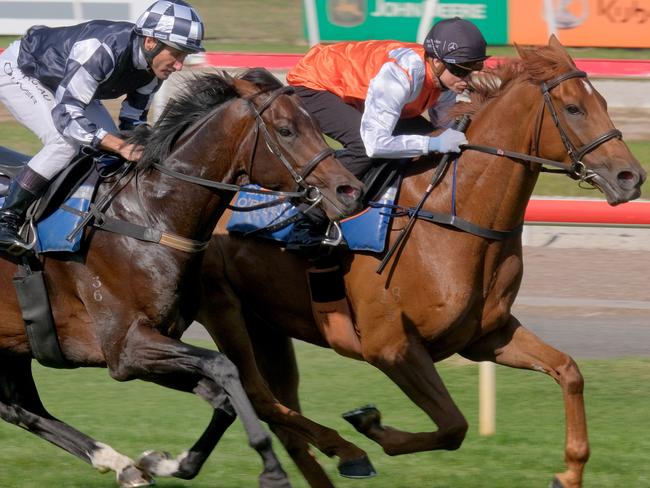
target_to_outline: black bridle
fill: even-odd
[[[587,78],[585,71],[574,70],[542,83],[540,87],[543,97],[542,102],[534,131],[534,152],[539,155],[539,136],[545,107],[551,116],[571,161],[569,165],[561,162],[522,153],[486,146],[469,144],[462,146],[462,150],[473,150],[490,154],[539,164],[559,168],[560,172],[570,175],[581,181],[588,181],[596,175],[592,170],[587,169],[582,159],[586,154],[592,151],[610,139],[622,139],[621,131],[614,128],[602,134],[591,141],[577,148],[571,140],[559,117],[551,96],[551,90],[565,81],[574,78]],[[545,170],[552,172],[554,170]]]
[[[263,136],[266,144],[271,153],[279,160],[291,175],[296,185],[302,191],[288,191],[262,190],[247,187],[246,191],[252,193],[262,193],[266,195],[275,195],[286,198],[296,198],[307,201],[313,205],[319,204],[323,197],[318,187],[306,183],[305,179],[315,168],[320,162],[334,153],[333,149],[328,147],[320,151],[310,159],[299,173],[293,167],[273,139],[264,120],[262,115],[278,97],[284,94],[290,94],[294,91],[292,87],[284,86],[272,92],[260,106],[256,107],[250,98],[255,98],[258,94],[246,99],[255,119],[256,142],[260,131]],[[184,174],[165,167],[158,163],[153,163],[152,166],[159,171],[180,180],[208,188],[237,192],[241,190],[243,186],[224,183]],[[251,167],[254,156],[254,151],[251,156]]]

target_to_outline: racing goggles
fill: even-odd
[[[474,71],[478,71],[482,70],[484,65],[483,61],[477,61],[468,63],[456,64],[448,63],[443,61],[445,68],[454,76],[460,78],[465,78],[470,75]]]

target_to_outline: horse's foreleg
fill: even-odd
[[[193,391],[214,407],[212,418],[208,426],[197,442],[187,451],[174,458],[169,453],[161,451],[147,451],[138,458],[137,465],[146,472],[154,476],[160,476],[175,477],[183,479],[192,479],[197,475],[227,429],[234,421],[236,416],[223,390],[210,380],[202,379]]]
[[[566,435],[565,458],[567,469],[564,473],[557,474],[553,486],[559,488],[578,488],[582,486],[583,471],[589,456],[589,447],[583,395],[583,378],[578,367],[572,358],[548,345],[519,323],[516,318],[511,317],[507,325],[489,334],[466,350],[461,352],[463,356],[476,361],[491,361],[511,367],[538,371],[548,374],[561,386],[564,398],[566,421]]]
[[[0,416],[7,422],[14,424],[52,443],[88,463],[101,472],[115,471],[119,485],[124,488],[148,486],[154,484],[152,478],[137,468],[133,460],[117,452],[107,445],[96,441],[88,436],[50,415],[42,404],[31,373],[31,360],[27,359],[18,360],[0,360]]]
[[[270,435],[264,430],[251,405],[242,387],[236,367],[221,353],[189,345],[162,335],[145,325],[132,325],[126,340],[119,350],[109,351],[106,357],[114,359],[107,362],[111,375],[118,380],[125,380],[137,378],[153,382],[181,391],[193,391],[202,379],[206,379],[216,384],[225,391],[234,410],[239,416],[249,439],[249,443],[261,456],[264,466],[264,470],[259,479],[261,488],[285,488],[290,486],[286,475],[272,449]]]
[[[438,428],[436,432],[409,433],[381,425],[379,413],[375,408],[364,408],[345,414],[345,418],[359,431],[380,444],[387,454],[395,455],[439,449],[453,450],[459,448],[463,441],[468,427],[467,422],[451,397],[425,348],[417,339],[404,337],[402,346],[392,341],[390,346],[382,345],[372,352],[367,345],[364,350],[366,360],[381,370],[417,405],[434,421]]]

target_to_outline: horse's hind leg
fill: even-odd
[[[251,405],[240,382],[237,370],[233,363],[222,354],[218,352],[189,345],[162,335],[145,325],[132,324],[127,341],[122,344],[115,344],[116,350],[111,350],[106,356],[114,359],[107,363],[111,374],[116,380],[142,379],[181,391],[193,391],[203,379],[213,382],[225,391],[235,411],[239,415],[249,440],[249,444],[260,454],[265,469],[259,478],[261,488],[285,488],[290,486],[286,475],[272,449],[270,435],[264,430]]]
[[[126,488],[149,486],[154,482],[148,475],[136,468],[133,460],[113,450],[110,446],[96,441],[50,415],[43,406],[39,396],[32,376],[30,359],[4,359],[0,360],[0,416],[6,421],[16,425],[46,440],[85,461],[101,472],[114,471],[120,486]]]
[[[298,394],[299,373],[292,342],[290,338],[283,334],[276,333],[269,327],[263,326],[249,329],[255,353],[255,359],[274,396],[284,405],[296,412],[301,412]],[[279,425],[270,424],[270,427],[280,440],[288,453],[307,481],[311,488],[335,488],[330,479],[310,449],[308,443],[299,436]]]
[[[557,474],[552,486],[556,488],[578,488],[582,486],[583,471],[589,456],[589,447],[583,395],[583,378],[578,367],[572,358],[548,345],[519,323],[517,319],[511,316],[507,325],[487,335],[469,348],[461,353],[465,357],[477,361],[490,361],[515,368],[528,369],[546,373],[558,382],[562,389],[565,403],[566,433],[565,460],[568,469],[563,473]]]

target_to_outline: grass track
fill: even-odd
[[[303,409],[312,419],[334,428],[368,452],[380,476],[370,480],[348,480],[336,476],[335,460],[317,454],[339,488],[503,488],[546,487],[554,472],[562,469],[564,416],[560,390],[550,378],[531,372],[497,368],[497,435],[485,438],[477,436],[477,367],[452,360],[440,364],[441,375],[471,425],[464,446],[457,452],[433,452],[388,458],[374,444],[357,433],[340,418],[340,412],[374,401],[383,412],[385,424],[413,431],[432,430],[432,423],[381,374],[369,366],[336,356],[334,352],[300,344],[297,348],[301,370],[301,390]],[[146,449],[167,449],[175,455],[192,445],[209,419],[209,408],[197,398],[141,382],[118,383],[109,379],[105,370],[54,371],[35,366],[35,376],[45,404],[53,414],[133,458]],[[650,446],[647,424],[647,409],[650,399],[650,358],[580,362],[584,376],[592,455],[586,474],[585,487],[625,486],[634,487],[650,486],[650,465],[646,462]],[[2,423],[0,427],[0,486],[4,488],[111,488],[116,485],[112,474],[100,475],[86,464],[18,428]],[[199,476],[191,482],[157,479],[158,487],[227,488],[254,488],[261,465],[256,454],[248,447],[238,421],[227,433]],[[275,445],[295,488],[307,487],[275,440]]]

